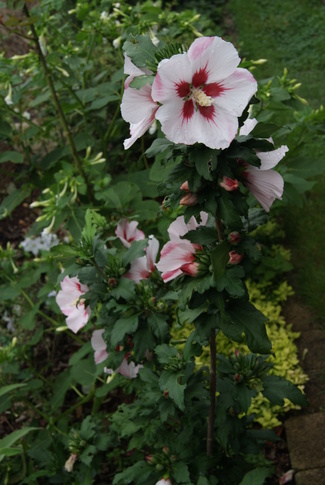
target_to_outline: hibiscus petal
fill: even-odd
[[[228,77],[222,82],[223,90],[220,95],[214,99],[214,104],[220,108],[237,117],[240,116],[257,89],[257,83],[251,73],[247,70],[238,68]]]
[[[153,113],[151,117],[147,119],[142,120],[140,123],[135,124],[131,123],[130,126],[130,131],[131,137],[125,140],[123,144],[124,145],[124,149],[127,149],[131,147],[135,142],[138,139],[148,130],[154,121],[155,119],[155,113]]]
[[[185,263],[186,264],[193,262],[194,256],[195,248],[192,243],[186,240],[181,240],[177,242],[170,241],[165,244],[161,252],[161,256],[160,260],[156,265],[159,271],[163,272],[168,271],[172,271],[182,267]]]
[[[157,108],[157,104],[152,100],[151,93],[151,86],[148,84],[138,89],[127,87],[124,92],[121,105],[121,113],[124,120],[130,123],[136,124],[142,121],[151,117],[153,113]]]
[[[269,152],[262,152],[256,151],[257,156],[258,156],[261,161],[260,171],[261,170],[268,170],[274,168],[285,155],[288,151],[289,150],[287,146],[283,145],[277,149],[274,150]]]
[[[236,68],[240,61],[238,54],[234,46],[230,43],[225,41],[218,37],[202,37],[195,40],[190,47],[188,53],[188,57],[192,65],[192,69],[196,72],[202,68],[207,70],[208,74],[208,83],[216,82],[227,78]]]
[[[268,213],[271,206],[275,199],[281,199],[282,197],[284,184],[282,176],[277,172],[273,170],[263,170],[253,167],[249,167],[247,170],[247,178],[244,183],[261,205]]]
[[[172,97],[173,98],[183,99],[184,92],[179,93],[179,86],[183,83],[191,84],[193,73],[191,65],[187,57],[187,53],[184,54],[178,54],[173,56],[169,59],[162,60],[158,65],[158,71],[152,86],[152,96],[153,100],[163,103]]]

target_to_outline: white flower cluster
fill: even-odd
[[[50,233],[44,233],[44,230],[39,237],[33,238],[27,238],[21,243],[21,247],[27,252],[29,252],[36,256],[38,255],[40,251],[45,250],[43,251],[48,251],[54,246],[59,245],[59,240],[56,234]]]

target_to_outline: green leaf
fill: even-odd
[[[257,138],[269,138],[273,133],[279,129],[279,126],[273,123],[267,123],[259,122],[251,132],[250,134],[254,137]]]
[[[188,467],[184,462],[177,462],[173,464],[173,475],[177,483],[183,483],[190,482],[190,476],[189,472]]]
[[[109,95],[97,99],[93,101],[89,108],[85,111],[97,110],[100,109],[104,107],[111,102],[119,100],[121,98],[117,95]]]
[[[227,262],[229,261],[229,257],[230,245],[227,241],[224,241],[219,244],[216,247],[211,253],[211,259],[215,280],[218,281],[224,276],[226,269]],[[224,288],[218,288],[219,292]]]
[[[240,266],[236,266],[226,271],[224,278],[224,287],[229,294],[234,297],[238,297],[240,298],[246,295],[246,289],[245,285],[242,280],[245,275],[244,269]]]
[[[89,357],[91,358],[80,360],[78,363],[71,367],[71,375],[74,380],[78,383],[84,386],[88,386],[94,383],[96,376],[96,365],[93,359],[93,356]]]
[[[18,384],[13,384],[1,387],[0,392],[0,397],[10,392],[15,389],[17,389],[21,387],[26,386],[26,383],[16,383]]]
[[[212,227],[201,227],[200,225],[197,229],[189,231],[183,236],[181,236],[181,239],[185,239],[190,241],[194,243],[199,243],[202,245],[206,245],[214,243],[219,240],[218,233],[216,229]]]
[[[22,154],[18,152],[12,151],[5,151],[0,154],[0,164],[9,161],[17,164],[21,164],[24,162],[24,158]]]
[[[146,155],[150,158],[153,157],[158,154],[164,152],[169,148],[174,145],[174,144],[165,138],[157,138],[152,144],[146,151]]]
[[[123,298],[127,301],[128,301],[134,297],[135,293],[135,286],[133,281],[127,278],[120,278],[117,287],[111,289],[111,296],[118,300],[119,298]]]
[[[155,348],[155,352],[158,358],[158,360],[161,364],[165,364],[169,363],[171,358],[177,356],[178,352],[176,348],[172,347],[167,344],[162,344],[160,345],[159,345]]]
[[[31,191],[31,187],[25,185],[20,188],[15,190],[6,197],[5,197],[0,205],[0,220],[1,220],[9,216],[14,209],[18,206],[30,195]]]
[[[144,249],[146,248],[147,244],[147,239],[142,240],[134,241],[133,240],[130,247],[125,254],[122,261],[124,266],[125,266],[133,261],[134,259],[139,258],[145,255],[145,253]]]
[[[137,67],[142,68],[147,67],[147,65],[152,63],[156,63],[155,53],[157,49],[151,40],[149,35],[139,35],[135,36],[130,36],[130,39],[124,43],[123,48],[124,52],[131,58],[133,62]]]
[[[122,485],[134,483],[140,483],[136,480],[141,480],[142,484],[152,473],[152,468],[147,462],[143,461],[137,461],[135,464],[127,468],[120,473],[116,474],[113,480],[113,485],[117,485],[121,484]]]
[[[251,231],[260,226],[266,224],[269,218],[268,214],[266,213],[264,209],[258,208],[250,208],[248,211],[248,225],[247,230]]]
[[[131,82],[129,86],[132,88],[139,89],[147,84],[148,84],[152,85],[153,81],[155,78],[155,76],[151,75],[141,75],[143,76],[138,76],[134,78]]]
[[[138,315],[131,315],[133,316],[118,319],[113,328],[111,336],[111,342],[114,347],[121,342],[126,334],[133,334],[137,330],[138,326]]]
[[[9,448],[15,443],[27,434],[32,431],[40,429],[41,428],[35,427],[28,427],[15,431],[8,435],[4,438],[0,440],[0,449],[5,449]],[[0,450],[0,452],[0,462],[5,458],[5,454],[2,454]]]
[[[239,485],[264,485],[266,478],[271,477],[273,473],[273,470],[269,467],[259,467],[246,473],[243,479],[240,483]]]
[[[253,306],[250,302],[241,300],[237,301],[233,301],[229,306],[227,312],[230,318],[232,325],[238,326],[238,329],[243,329],[245,333],[247,344],[251,351],[255,353],[267,354],[271,352],[272,345],[266,333],[265,324],[268,320],[262,313]]]
[[[159,383],[160,388],[162,392],[167,390],[170,398],[172,399],[180,410],[184,411],[185,407],[184,402],[184,392],[188,384],[180,384],[180,380],[183,375],[182,372],[175,373],[171,371],[163,371],[160,378]]]
[[[217,159],[215,155],[215,151],[205,148],[200,147],[200,149],[194,148],[190,151],[189,157],[190,161],[194,164],[197,171],[205,180],[213,180],[212,173],[211,175],[212,170],[216,168],[217,163]]]
[[[220,216],[226,226],[231,227],[232,230],[236,229],[239,230],[242,228],[243,224],[241,219],[233,203],[227,194],[225,194],[218,199],[218,204]]]
[[[284,401],[284,397],[288,399],[294,404],[302,406],[306,406],[308,403],[306,396],[302,393],[298,387],[291,382],[280,376],[270,375],[263,378],[263,386],[264,388],[262,392],[265,397],[272,403],[283,407]]]

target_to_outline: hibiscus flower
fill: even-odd
[[[256,151],[256,154],[261,162],[260,168],[244,163],[244,177],[243,182],[264,209],[268,213],[275,199],[282,199],[284,184],[283,178],[279,173],[272,169],[276,166],[289,150],[287,146],[283,145],[280,148],[267,152]],[[248,135],[257,124],[257,119],[247,119],[239,132],[240,135]],[[273,143],[272,139],[268,140]]]
[[[85,308],[84,299],[81,298],[89,289],[87,285],[81,284],[78,278],[66,276],[60,284],[61,288],[56,297],[56,301],[63,314],[67,316],[66,323],[69,329],[75,333],[77,333],[80,329],[86,325],[90,317],[91,311],[89,306]]]
[[[94,355],[95,363],[99,364],[105,360],[106,360],[109,355],[107,351],[107,346],[102,336],[104,332],[104,329],[94,330],[91,340],[91,344],[94,351]],[[129,363],[128,359],[132,353],[128,352],[124,356],[123,360],[120,366],[116,370],[104,368],[105,373],[111,375],[115,373],[118,373],[130,379],[137,377],[138,371],[144,366],[140,365],[135,365],[135,363],[131,361]]]
[[[208,214],[204,212],[200,212],[201,223],[197,222],[193,215],[187,224],[183,216],[178,217],[170,226],[168,230],[170,241],[166,243],[162,249],[160,259],[156,266],[162,273],[163,282],[167,282],[183,274],[188,274],[195,277],[198,274],[199,264],[196,260],[195,253],[203,249],[199,244],[191,242],[185,239],[181,239],[181,237],[191,230],[195,230],[197,227],[206,225],[208,218]]]
[[[126,219],[122,219],[117,226],[115,233],[119,238],[124,246],[128,248],[131,246],[132,241],[145,239],[145,234],[141,230],[137,229],[138,223],[137,221],[132,221],[130,222]]]
[[[223,41],[220,37],[202,37],[195,40],[186,53],[174,55],[169,59],[164,59],[159,63],[157,73],[152,86],[152,99],[161,104],[156,113],[156,117],[161,123],[162,129],[168,140],[189,145],[199,142],[213,149],[227,148],[238,132],[238,120],[249,101],[257,89],[257,84],[253,76],[247,69],[237,68],[240,61],[237,51],[231,43]]]
[[[155,114],[158,107],[157,103],[153,101],[151,94],[152,88],[149,83],[139,89],[131,88],[130,84],[135,77],[151,74],[153,73],[147,69],[142,70],[134,65],[128,56],[125,56],[124,72],[129,75],[125,82],[124,88],[124,92],[121,105],[121,113],[124,120],[130,123],[130,138],[124,141],[124,148],[127,149],[131,147],[137,139],[143,135],[151,126],[155,119]]]
[[[124,276],[138,283],[143,279],[148,279],[155,268],[155,263],[159,248],[159,243],[157,239],[153,236],[149,236],[148,246],[145,251],[147,251],[145,255],[132,261],[130,270]]]

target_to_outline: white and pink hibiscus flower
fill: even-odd
[[[156,485],[172,485],[172,483],[169,478],[163,478],[157,482],[156,481]]]
[[[149,236],[148,245],[145,250],[146,254],[143,256],[132,261],[130,270],[123,276],[128,278],[138,283],[144,279],[148,279],[153,271],[155,270],[155,263],[157,256],[159,248],[159,243],[157,239],[153,236]]]
[[[194,216],[192,216],[188,223],[185,223],[184,215],[179,217],[170,225],[168,230],[170,241],[166,243],[162,249],[159,262],[156,265],[157,269],[162,273],[162,278],[165,283],[183,274],[187,274],[193,276],[197,276],[199,269],[199,265],[195,255],[196,251],[202,250],[202,247],[197,243],[192,243],[185,239],[180,238],[188,232],[197,229],[197,227],[206,225],[208,218],[208,214],[202,211],[200,214],[201,220],[200,224],[197,222]]]
[[[289,149],[285,144],[273,151],[263,152],[256,150],[256,154],[261,162],[260,168],[244,163],[243,182],[264,209],[268,213],[275,199],[281,200],[284,187],[284,182],[282,177],[277,171],[272,170],[281,160]],[[240,135],[247,135],[253,130],[257,123],[257,119],[247,119],[239,132]],[[268,140],[273,143],[272,139]]]
[[[76,333],[87,324],[91,313],[90,307],[85,307],[84,300],[82,297],[89,289],[87,285],[81,284],[78,278],[66,276],[60,284],[61,288],[56,297],[56,301],[63,314],[67,316],[66,323],[69,329],[75,333]]]
[[[94,330],[91,340],[91,344],[94,351],[94,355],[95,363],[99,364],[106,360],[109,355],[107,351],[107,347],[106,343],[103,338],[104,329]],[[118,373],[130,379],[137,377],[139,370],[144,366],[140,365],[136,365],[133,361],[128,360],[132,353],[128,352],[124,356],[123,360],[120,366],[115,370],[104,368],[105,373],[110,375]]]
[[[155,119],[155,114],[158,108],[157,103],[153,101],[151,94],[152,86],[148,83],[139,89],[133,88],[130,85],[135,77],[153,74],[149,69],[140,69],[133,64],[129,57],[125,55],[124,73],[129,75],[125,82],[124,88],[124,92],[121,105],[121,113],[124,120],[130,123],[130,138],[124,141],[124,148],[127,149],[131,147],[137,139],[141,137],[151,126]]]
[[[116,228],[115,233],[119,238],[124,246],[128,248],[130,247],[132,242],[135,241],[145,239],[145,235],[142,231],[137,228],[139,222],[135,221],[130,222],[126,219],[122,219]]]
[[[157,73],[152,86],[152,99],[161,104],[155,115],[161,123],[162,130],[168,139],[175,143],[182,143],[189,145],[199,142],[213,149],[226,149],[238,133],[238,119],[257,89],[257,84],[253,76],[247,69],[237,68],[240,61],[238,54],[234,46],[218,37],[202,37],[195,40],[186,53],[174,55],[169,59],[164,59],[159,63]]]

